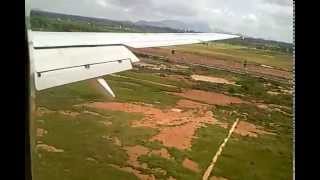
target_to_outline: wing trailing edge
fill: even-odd
[[[41,90],[70,83],[100,77],[109,74],[132,69],[132,62],[136,62],[140,60],[129,50],[123,46],[108,46],[104,47],[81,47],[46,49],[34,49],[35,67],[35,87],[37,90]]]

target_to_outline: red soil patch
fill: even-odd
[[[165,109],[163,110],[155,108],[149,105],[139,104],[122,103],[114,102],[109,102],[105,103],[101,102],[97,102],[95,103],[89,104],[89,106],[102,109],[105,109],[117,111],[122,111],[132,113],[141,113],[145,116],[142,120],[134,121],[131,126],[140,126],[157,128],[159,126],[175,126],[187,123],[193,121],[194,121],[194,117],[198,117],[196,120],[198,121],[199,119],[199,114],[195,116],[193,112],[191,111],[182,112],[172,111],[172,109]],[[206,119],[201,119],[208,123],[211,119],[209,121]],[[207,117],[208,117],[208,114],[205,114]],[[209,114],[211,117],[212,115],[213,114]],[[202,116],[204,115],[202,112]]]
[[[187,158],[182,162],[183,167],[184,167],[191,170],[195,172],[200,172],[200,171],[199,167],[197,163]]]
[[[191,140],[194,134],[196,123],[187,123],[187,124],[179,126],[173,127],[164,128],[161,132],[152,138],[150,139],[153,140],[157,140],[162,142],[165,146],[170,147],[175,147],[179,149],[183,149],[190,148],[191,146]]]
[[[105,103],[99,102],[93,103],[88,105],[96,108],[135,113],[142,113],[145,117],[141,120],[134,121],[130,124],[135,127],[146,127],[157,128],[160,132],[149,140],[157,140],[161,142],[166,146],[171,147],[175,147],[179,149],[186,149],[191,147],[191,142],[197,129],[207,124],[213,124],[215,123],[222,126],[225,126],[225,124],[219,122],[213,118],[213,115],[209,108],[211,106],[187,100],[182,100],[178,102],[177,107],[190,107],[194,106],[198,108],[185,111],[172,111],[172,109],[167,109],[161,110],[149,105],[141,104],[120,103],[116,102],[109,102]]]
[[[151,138],[151,140],[157,140],[163,143],[165,146],[170,147],[175,147],[179,149],[186,149],[191,148],[191,143],[195,133],[197,129],[201,127],[206,124],[212,124],[216,123],[218,124],[217,120],[212,117],[212,111],[208,111],[203,114],[197,114],[190,117],[190,114],[185,114],[188,116],[184,118],[186,119],[181,119],[181,121],[185,123],[178,126],[168,127],[161,128],[159,134],[158,134]]]
[[[236,97],[233,97],[222,94],[221,93],[209,92],[198,90],[188,90],[183,93],[172,93],[175,95],[198,101],[200,101],[208,104],[219,105],[227,105],[235,103],[245,103],[245,101],[243,101],[240,99]]]
[[[180,99],[177,103],[177,107],[182,108],[197,109],[202,108],[200,109],[206,108],[209,106],[206,104],[201,103],[189,100],[183,99],[181,101]]]
[[[262,130],[262,127],[258,126],[255,125],[248,122],[242,121],[240,121],[236,127],[234,131],[234,133],[244,136],[254,137],[258,137],[259,134],[265,134],[276,135],[273,133]]]
[[[232,82],[222,78],[209,76],[197,75],[191,75],[191,78],[197,81],[202,81],[215,83],[226,84],[234,85],[235,83],[236,82]]]

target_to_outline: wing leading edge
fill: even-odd
[[[190,44],[211,41],[235,38],[240,37],[235,35],[212,33],[98,33],[76,32],[42,32],[32,31],[33,51],[35,76],[35,89],[41,90],[88,79],[98,78],[105,75],[132,69],[132,63],[140,60],[126,47],[140,48]],[[114,97],[114,94],[106,82],[102,82],[103,78],[97,81]]]
[[[65,47],[74,46],[89,46],[118,45],[122,45],[137,48],[156,47],[189,44],[198,43],[207,41],[211,41],[227,39],[236,38],[240,36],[235,35],[215,33],[105,33],[83,32],[47,32],[33,31],[32,34],[35,48]]]

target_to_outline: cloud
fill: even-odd
[[[281,6],[292,6],[293,5],[293,1],[291,0],[263,0],[264,3],[269,4],[275,4]]]
[[[242,33],[251,36],[289,42],[292,42],[292,35],[293,27],[292,23],[293,13],[292,0],[248,0],[244,1],[234,0],[174,0],[176,1],[168,0],[53,0],[31,0],[31,7],[50,11],[87,16],[109,18],[107,19],[138,21],[141,20],[155,21],[162,20],[178,20],[187,23],[200,24],[206,24],[210,27],[236,33]]]
[[[258,19],[256,15],[252,14],[247,14],[249,15],[243,15],[242,18],[243,19],[245,20],[243,21],[254,22],[258,21]]]
[[[104,0],[96,0],[96,3],[101,6],[104,7],[108,6],[107,5],[106,1]]]

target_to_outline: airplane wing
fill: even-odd
[[[154,47],[189,44],[227,39],[240,37],[236,35],[213,33],[103,33],[81,32],[45,32],[31,31],[31,37],[33,45],[33,50],[35,86],[36,90],[41,90],[88,79],[97,78],[99,83],[113,96],[115,96],[111,89],[103,79],[99,77],[109,74],[132,69],[132,63],[140,60],[126,47],[139,48]]]

